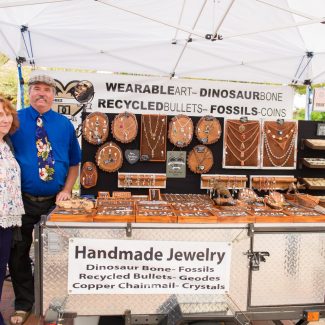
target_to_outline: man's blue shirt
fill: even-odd
[[[22,191],[35,196],[47,196],[57,194],[63,187],[65,182],[69,167],[74,166],[79,164],[81,160],[81,153],[79,144],[75,135],[75,131],[73,125],[66,117],[50,110],[43,115],[43,124],[52,147],[55,162],[54,166],[55,172],[53,180],[49,181],[42,181],[39,177],[37,152],[36,143],[36,120],[40,114],[32,106],[18,111],[18,115],[20,123],[20,127],[11,137],[15,152],[16,158],[21,168],[22,186]]]

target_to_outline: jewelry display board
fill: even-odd
[[[240,176],[244,177],[257,176],[288,176],[288,170],[280,167],[274,168],[271,173],[269,169],[247,168],[244,165],[242,168],[234,167],[223,168],[223,159],[222,154],[224,146],[224,135],[216,143],[206,145],[211,150],[213,157],[213,165],[207,173],[201,174],[192,172],[186,164],[186,175],[182,178],[166,178],[164,186],[161,190],[162,196],[166,193],[186,193],[201,194],[206,193],[206,189],[201,188],[201,178],[209,175]],[[107,172],[97,167],[98,176],[96,185],[90,188],[80,187],[81,195],[91,195],[96,196],[100,192],[124,191],[124,187],[119,187],[118,175],[121,173],[132,174],[166,174],[166,161],[128,161],[124,159],[121,166],[117,172]],[[317,126],[318,122],[306,121],[298,121],[298,143],[301,143],[302,139],[325,139],[316,135]],[[134,141],[127,143],[123,143],[116,140],[110,131],[106,142],[114,141],[120,148],[124,156],[128,152],[133,153],[140,149],[141,135],[139,131]],[[302,177],[311,178],[315,178],[322,177],[320,173],[322,169],[310,168],[302,164],[297,164],[296,169],[291,170],[289,174],[300,180]],[[99,147],[97,144],[91,144],[82,137],[82,166],[84,162],[92,162],[96,164],[96,153]],[[302,158],[325,158],[325,151],[312,149],[306,146],[302,149],[300,145],[297,149],[297,161],[302,162]],[[166,145],[167,150],[177,152],[180,150],[188,154],[196,145],[202,145],[195,135],[190,144],[184,148],[175,147],[167,138]],[[132,195],[148,195],[148,188],[133,186],[132,189]],[[310,190],[309,194],[318,195],[324,195],[324,190]],[[113,121],[118,114],[106,114],[109,121]],[[192,117],[192,121],[195,127],[201,117]],[[222,129],[221,132],[224,133],[224,119],[218,118]],[[141,115],[135,114],[140,129],[141,124]],[[167,126],[174,116],[166,116],[166,124]],[[90,113],[82,113],[82,120],[84,120]]]
[[[141,122],[141,133],[140,156],[140,160],[145,161],[166,161],[166,146],[167,124],[167,117],[162,115],[142,115]]]
[[[185,115],[177,115],[172,118],[169,123],[168,134],[169,141],[177,147],[182,148],[188,146],[192,140],[193,136],[194,128],[194,126],[191,118]]]
[[[118,141],[123,143],[127,143],[131,142],[136,138],[138,131],[138,125],[136,117],[134,114],[126,112],[118,114],[114,119],[113,119],[111,128],[113,137]]]
[[[225,120],[224,145],[223,168],[257,168],[260,164],[260,121]]]
[[[275,169],[273,168],[292,169],[296,169],[296,163],[298,126],[297,121],[281,121],[263,121],[262,134],[262,142],[263,146],[262,153],[262,168]]]
[[[106,140],[108,136],[109,130],[109,121],[107,115],[103,113],[99,112],[93,112],[87,116],[83,122],[82,127],[82,132],[84,139],[90,143],[91,144],[98,145],[103,144]]]
[[[115,143],[111,141],[102,145],[98,150],[96,154],[96,162],[99,168],[107,172],[114,172],[118,170],[122,165],[123,161],[123,154],[121,148]]]
[[[216,117],[210,116],[205,116],[201,118],[200,119],[196,125],[195,131],[197,139],[203,144],[212,144],[218,141],[220,137],[222,132],[221,130],[221,126],[219,121]]]
[[[192,172],[200,174],[205,173],[206,173],[212,168],[213,164],[213,156],[212,152],[207,146],[203,145],[197,145],[190,151],[188,155],[187,162],[189,168]]]
[[[143,173],[118,173],[118,187],[121,188],[166,188],[166,174]]]

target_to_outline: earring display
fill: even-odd
[[[259,121],[225,120],[224,143],[223,168],[257,168],[260,164],[260,125]]]
[[[198,140],[205,145],[212,144],[218,141],[221,135],[221,127],[220,123],[218,119],[212,116],[203,116],[205,117],[201,117],[196,126],[195,132]]]
[[[212,168],[214,162],[213,157],[212,151],[206,146],[204,145],[197,145],[189,152],[188,157],[187,163],[190,170],[195,173],[199,174],[206,173]]]
[[[166,178],[167,180],[166,174],[143,173],[118,173],[118,187],[121,188],[166,188]]]
[[[96,162],[99,168],[107,172],[114,172],[116,171],[122,166],[123,162],[123,156],[121,148],[115,143],[113,142],[108,142],[103,145],[97,150],[96,157]]]
[[[136,137],[138,132],[138,125],[137,120],[135,114],[125,112],[117,115],[112,122],[112,127],[111,125],[112,133],[113,137],[118,141],[122,143],[129,143],[133,141]]]
[[[279,176],[259,175],[255,175],[250,177],[250,180],[251,188],[255,189],[261,192],[265,192],[277,190],[284,190],[289,189],[289,187],[293,184],[297,182],[297,179],[293,176]]]
[[[248,179],[247,176],[243,175],[221,175],[211,174],[201,175],[201,183],[200,188],[203,189],[211,189],[215,188],[216,185],[221,183],[228,189],[239,189],[246,188],[246,183]]]
[[[82,133],[84,137],[85,140],[91,144],[98,145],[102,144],[103,143],[107,140],[109,131],[109,123],[107,115],[103,113],[99,112],[93,112],[87,116],[83,122],[82,127]]]
[[[81,170],[80,177],[80,181],[81,185],[85,188],[90,188],[96,186],[97,182],[98,174],[96,166],[93,162],[85,162],[82,167]]]
[[[178,147],[182,148],[188,146],[192,140],[194,131],[194,126],[191,118],[185,115],[178,115],[173,117],[169,123],[168,135],[169,141],[177,147]]]
[[[279,168],[295,169],[296,161],[297,143],[297,139],[298,129],[296,121],[288,121],[280,123],[277,121],[264,121],[263,126],[262,136],[263,140],[263,151],[262,168]]]
[[[166,145],[167,123],[167,117],[159,115],[142,115],[141,120],[141,134],[140,157],[140,161],[166,161]]]

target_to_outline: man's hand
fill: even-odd
[[[63,190],[59,192],[56,197],[56,202],[61,201],[69,200],[70,199],[72,195],[70,191],[65,191]]]

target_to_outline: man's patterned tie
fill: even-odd
[[[36,142],[38,162],[39,175],[42,181],[49,181],[53,179],[54,171],[54,159],[51,144],[48,138],[47,133],[43,125],[43,121],[42,116],[38,116],[36,123]]]

